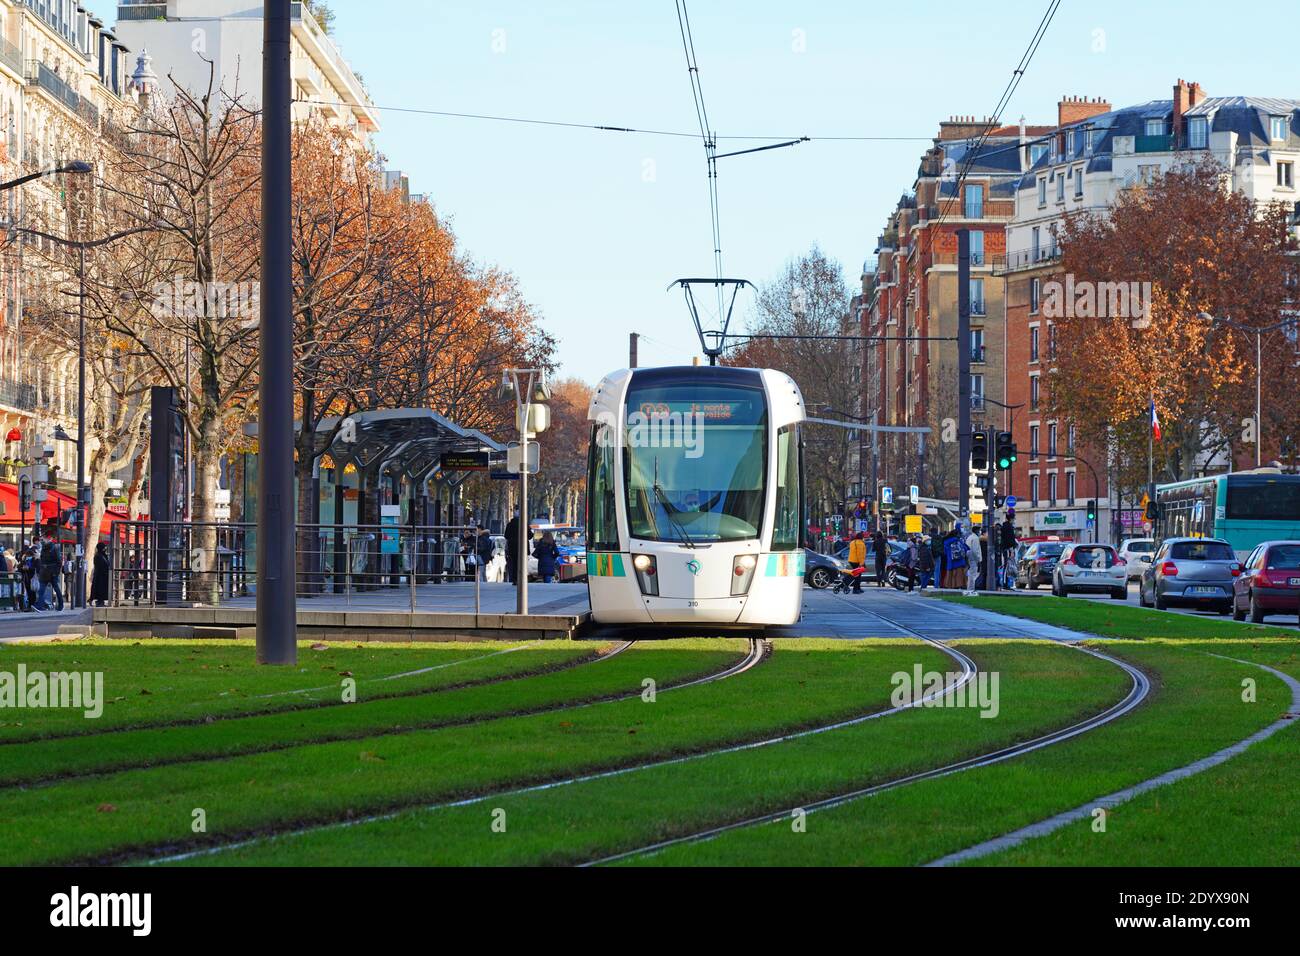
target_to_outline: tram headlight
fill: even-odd
[[[642,594],[648,596],[658,596],[659,590],[657,572],[657,563],[654,555],[642,554],[636,554],[632,560],[633,568]]]
[[[757,556],[750,554],[737,555],[733,563],[733,573],[731,587],[731,596],[742,596],[747,595],[751,584],[758,561]]]

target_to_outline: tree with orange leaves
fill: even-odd
[[[1068,218],[1059,239],[1063,254],[1061,273],[1070,281],[1044,288],[1044,312],[1055,311],[1056,348],[1050,360],[1044,396],[1049,413],[1076,425],[1084,446],[1109,447],[1123,488],[1145,486],[1150,402],[1153,395],[1164,430],[1156,448],[1158,475],[1170,481],[1189,477],[1215,455],[1232,452],[1240,439],[1243,418],[1253,415],[1254,362],[1242,339],[1197,317],[1203,312],[1255,327],[1277,323],[1287,305],[1292,240],[1287,229],[1288,211],[1279,205],[1263,206],[1224,186],[1229,173],[1213,160],[1175,168],[1153,182],[1125,190],[1105,215],[1081,214]],[[1281,399],[1294,377],[1295,350],[1273,344],[1265,363],[1266,431],[1291,416],[1292,404]],[[1130,291],[1127,314],[1114,316],[1117,288]]]

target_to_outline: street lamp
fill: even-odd
[[[90,163],[83,161],[72,161],[62,166],[30,173],[18,178],[0,184],[0,191],[11,189],[42,177],[67,173],[76,174],[88,174],[92,172],[93,168]]]
[[[85,607],[85,566],[89,503],[89,488],[86,483],[85,464],[86,378],[85,343],[85,310],[86,288],[85,259],[86,250],[109,244],[131,235],[154,230],[156,223],[145,226],[131,228],[97,240],[73,240],[24,227],[10,226],[11,231],[39,236],[47,240],[78,250],[78,359],[77,464],[77,489],[76,498],[78,513],[77,573],[74,580],[73,607]],[[57,171],[90,172],[89,164],[74,163]]]
[[[1254,334],[1256,338],[1256,375],[1257,381],[1256,394],[1255,427],[1256,467],[1262,466],[1262,339],[1264,334],[1300,324],[1300,318],[1291,318],[1266,326],[1256,326],[1243,324],[1223,317],[1214,316],[1206,312],[1201,312],[1196,316],[1199,320],[1217,325],[1221,324],[1240,331]]]
[[[497,397],[503,400],[513,399],[516,407],[516,422],[519,430],[520,518],[517,546],[518,550],[516,571],[517,599],[516,614],[528,614],[527,584],[528,580],[528,552],[527,545],[530,535],[528,504],[529,438],[545,430],[549,423],[549,408],[543,404],[551,398],[551,390],[544,370],[527,368],[521,369],[512,368],[503,370]]]

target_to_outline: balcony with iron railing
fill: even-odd
[[[987,357],[986,358],[987,346],[979,345],[981,346],[972,346],[971,353],[971,362],[979,364],[986,363]]]
[[[167,4],[156,2],[140,2],[140,0],[125,0],[120,2],[117,9],[117,16],[119,20],[128,21],[151,20],[166,20]]]
[[[40,61],[28,61],[26,73],[28,86],[43,91],[90,125],[97,125],[99,112],[91,102],[77,93],[69,83]]]
[[[25,62],[20,48],[10,42],[7,38],[0,36],[0,61],[20,75],[24,75]]]
[[[1059,262],[1062,255],[1061,248],[1055,244],[1009,252],[1003,257],[993,263],[993,271],[995,275],[1005,275],[1009,273],[1037,268]]]
[[[1134,137],[1134,152],[1139,153],[1156,153],[1169,152],[1173,150],[1173,136],[1169,134],[1158,134],[1154,135],[1139,135]]]
[[[985,398],[983,394],[973,393],[971,396],[971,406],[973,411],[980,412],[984,411],[986,406]]]

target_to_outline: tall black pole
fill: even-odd
[[[76,572],[73,584],[72,606],[81,609],[86,606],[85,579],[87,537],[87,526],[89,511],[86,484],[85,453],[86,409],[85,307],[86,286],[85,271],[85,245],[80,245],[79,250],[79,307],[78,352],[77,477],[77,506],[78,510],[77,543],[74,565]]]
[[[257,556],[256,635],[258,663],[296,665],[295,534],[292,377],[291,184],[290,0],[265,0],[263,65],[262,226],[260,320],[259,493]]]
[[[957,271],[958,293],[957,347],[958,357],[958,444],[958,512],[963,519],[968,515],[971,442],[971,380],[970,371],[971,349],[970,322],[970,235],[968,229],[957,230],[958,245],[958,267]]]

